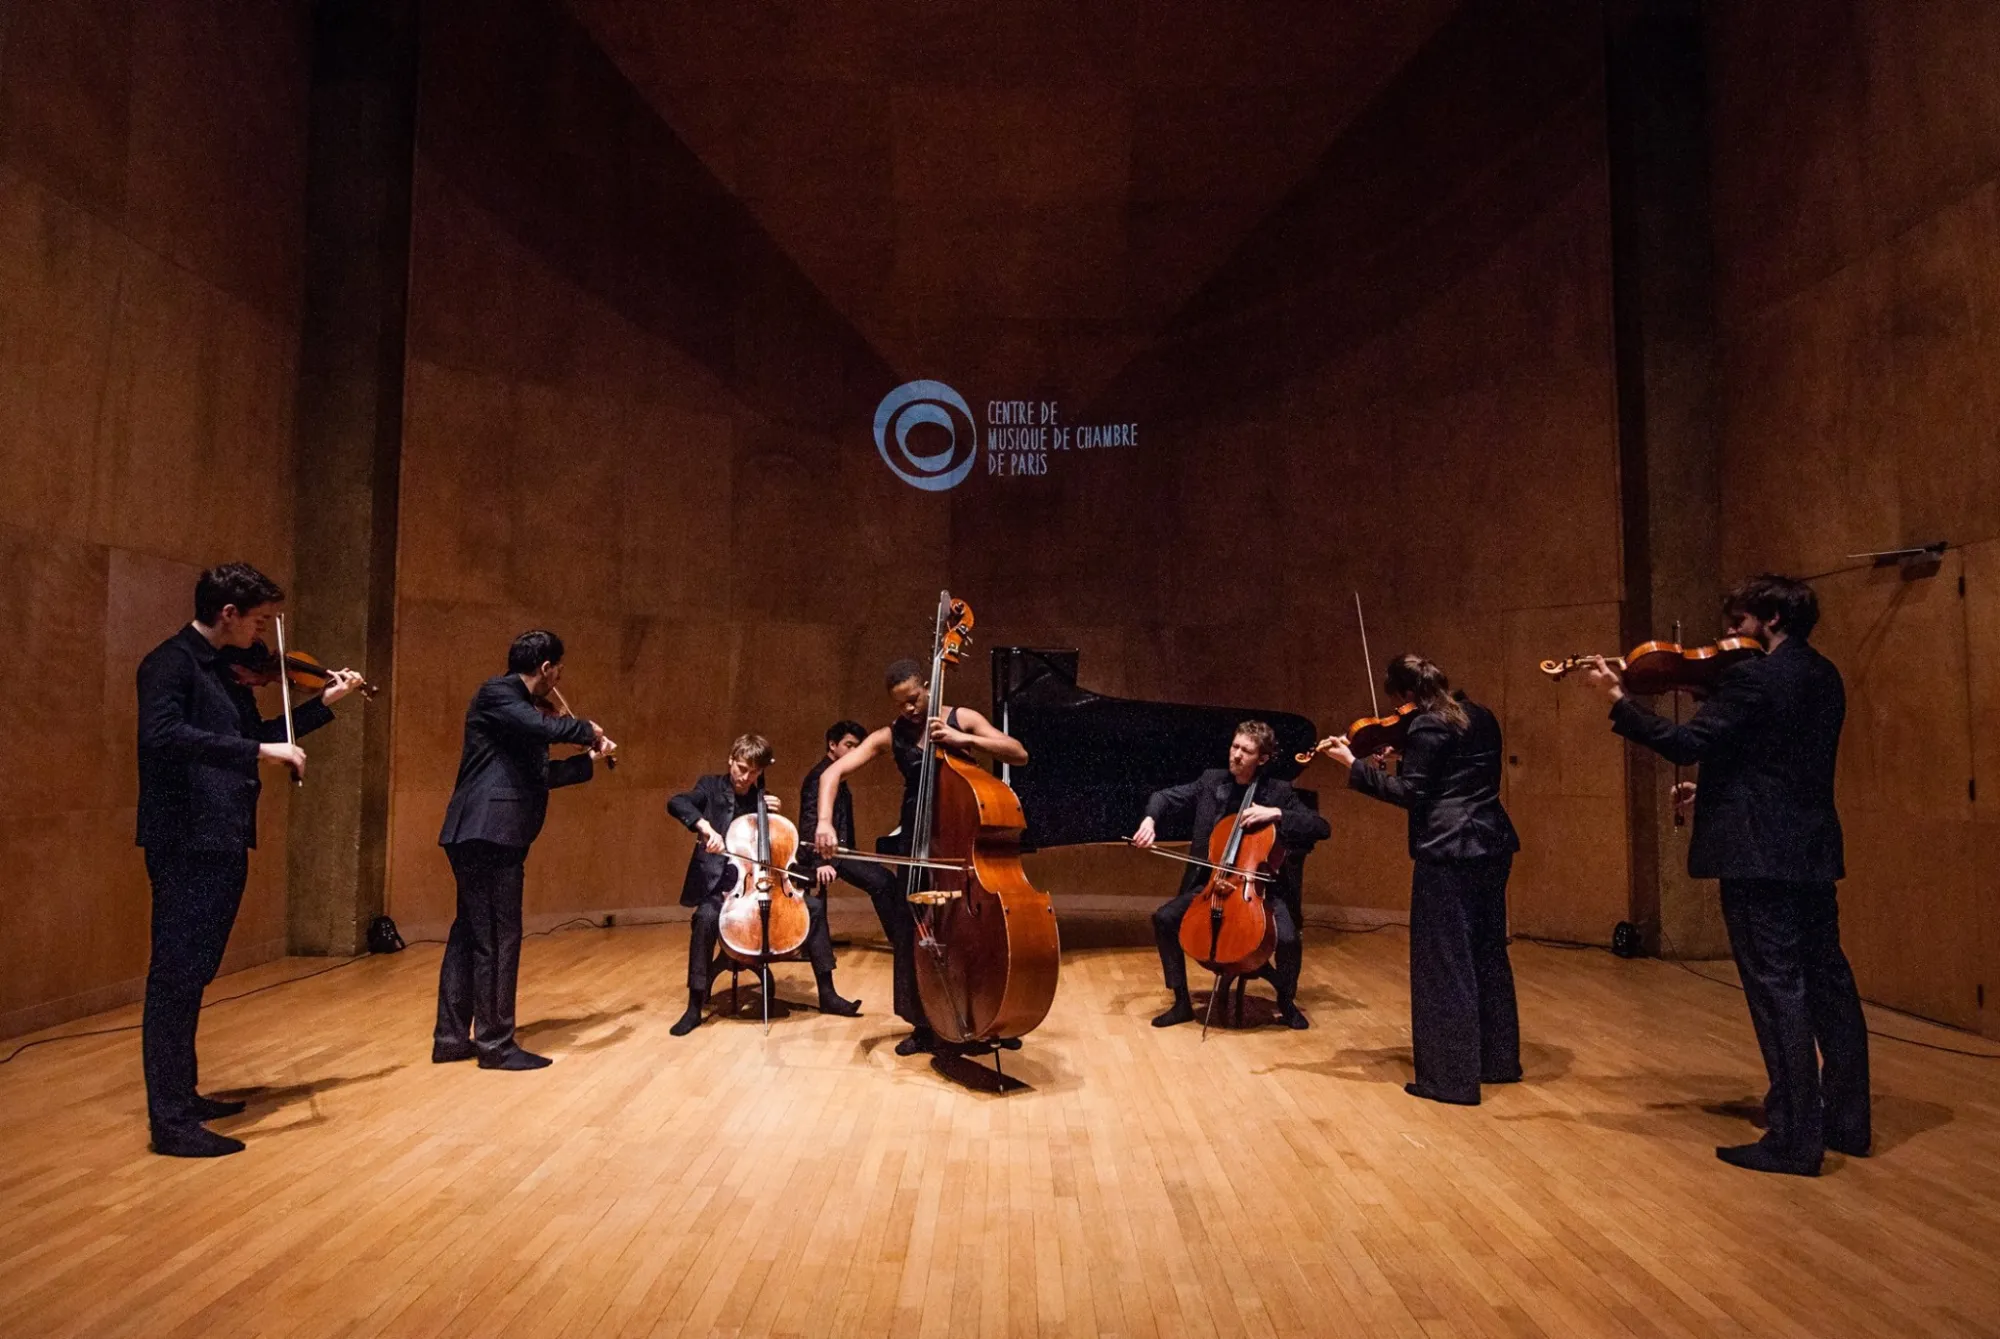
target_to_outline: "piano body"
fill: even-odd
[[[993,722],[1028,748],[1031,763],[1002,772],[1020,798],[1027,822],[1024,850],[1124,841],[1141,821],[1147,799],[1155,790],[1191,781],[1204,770],[1223,766],[1236,725],[1247,719],[1264,719],[1278,734],[1278,752],[1269,774],[1289,780],[1301,771],[1293,755],[1312,747],[1319,737],[1312,721],[1298,714],[1260,708],[1198,706],[1119,698],[1092,692],[1077,683],[1077,650],[1000,647],[992,649]],[[1191,834],[1184,823],[1177,831],[1161,829],[1161,841],[1186,842]],[[1301,800],[1317,808],[1317,794],[1301,789]]]

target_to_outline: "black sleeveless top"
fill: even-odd
[[[904,779],[904,790],[898,829],[894,837],[896,851],[906,854],[910,851],[916,814],[917,794],[925,752],[928,719],[913,721],[900,716],[891,725],[891,746],[895,762]],[[953,729],[959,729],[958,708],[950,708],[946,715],[946,724]]]

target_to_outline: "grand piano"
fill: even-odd
[[[1121,841],[1133,832],[1153,791],[1192,780],[1203,770],[1224,765],[1236,725],[1247,719],[1263,719],[1276,731],[1279,747],[1268,774],[1288,780],[1300,773],[1293,754],[1311,748],[1319,737],[1312,721],[1298,714],[1261,708],[1198,706],[1120,698],[1094,692],[1078,684],[1078,650],[1009,646],[992,649],[993,722],[1028,748],[1030,764],[1001,771],[1020,799],[1027,820],[1026,849]],[[1177,831],[1161,828],[1162,841],[1187,841],[1191,835],[1185,822]],[[1317,808],[1316,793],[1300,789],[1301,800]]]

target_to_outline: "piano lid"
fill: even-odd
[[[1028,748],[1031,764],[1006,771],[1027,818],[1025,840],[1032,848],[1124,840],[1142,819],[1147,798],[1158,789],[1191,781],[1203,771],[1224,765],[1236,725],[1247,719],[1264,719],[1278,735],[1278,750],[1268,774],[1288,780],[1300,773],[1293,755],[1312,747],[1319,737],[1312,721],[1298,714],[1261,708],[1200,706],[1119,698],[1093,692],[1077,684],[1077,650],[1000,647],[992,649],[993,722]],[[1161,830],[1162,841],[1186,841],[1191,833]]]

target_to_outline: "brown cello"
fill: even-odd
[[[803,877],[792,869],[798,845],[797,828],[790,820],[770,814],[760,782],[755,812],[734,818],[725,835],[725,848],[737,873],[736,883],[724,899],[719,918],[719,937],[724,950],[731,957],[757,969],[794,953],[804,943],[810,928],[810,912],[804,897]],[[769,989],[764,990],[765,1026],[769,1027]]]
[[[1049,895],[1033,886],[1020,864],[1020,841],[1026,819],[1011,787],[978,766],[934,745],[927,745],[920,772],[911,847],[907,876],[916,934],[914,958],[920,997],[931,1028],[944,1040],[961,1045],[1004,1045],[1026,1035],[1043,1021],[1053,1001],[1059,974],[1059,941],[1055,914]],[[940,718],[944,668],[959,663],[975,620],[969,605],[940,592],[929,687],[929,714]]]
[[[1211,830],[1208,848],[1209,879],[1183,915],[1178,935],[1183,952],[1215,975],[1242,975],[1257,971],[1269,961],[1276,945],[1276,925],[1265,904],[1265,889],[1284,857],[1275,822],[1254,830],[1245,829],[1244,814],[1255,801],[1257,783],[1252,780],[1231,823]],[[1212,1013],[1215,995],[1209,1000]]]

